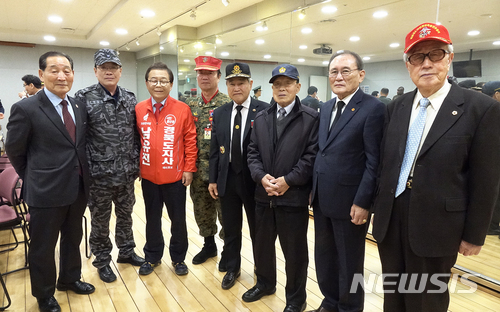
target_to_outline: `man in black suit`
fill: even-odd
[[[377,99],[364,93],[359,87],[365,76],[362,59],[358,54],[347,50],[338,52],[331,57],[329,68],[329,78],[331,89],[338,96],[324,104],[320,114],[319,136],[318,140],[319,150],[314,165],[312,199],[315,228],[315,250],[316,272],[319,286],[324,298],[320,308],[314,311],[328,312],[333,311],[362,311],[364,306],[364,290],[360,287],[351,293],[351,285],[355,276],[363,274],[365,238],[371,205],[376,186],[376,179],[384,122],[385,105]]]
[[[41,311],[60,311],[60,307],[53,295],[56,287],[56,269],[54,253],[59,234],[61,234],[59,275],[56,288],[61,291],[71,290],[79,294],[91,294],[96,289],[90,284],[81,281],[81,260],[79,248],[82,236],[82,217],[87,204],[89,175],[85,151],[86,113],[85,104],[67,96],[74,79],[73,62],[69,55],[59,52],[47,52],[39,58],[39,75],[45,86],[44,90],[31,97],[15,103],[12,107],[8,125],[8,134],[6,148],[10,161],[24,182],[23,189],[24,198],[30,209],[30,230],[31,242],[29,252],[30,271],[32,294],[36,297]]]
[[[308,96],[301,100],[302,105],[304,105],[312,108],[317,111],[320,109],[323,103],[318,100],[317,93],[318,89],[314,86],[310,86],[308,89]]]
[[[312,182],[313,165],[317,152],[318,129],[319,121],[317,112],[310,108],[301,104],[297,94],[300,90],[299,75],[297,68],[293,65],[283,64],[273,69],[271,80],[275,104],[257,114],[248,149],[248,164],[253,179],[256,183],[255,195],[256,205],[256,213],[255,256],[257,284],[242,295],[243,301],[250,302],[258,300],[264,296],[273,294],[276,290],[276,257],[275,242],[278,235],[285,259],[286,283],[285,289],[286,305],[284,312],[302,312],[306,306],[306,288],[308,257],[307,240],[307,232],[309,215],[308,206]]]
[[[478,254],[484,242],[493,207],[498,195],[500,172],[500,106],[492,99],[475,91],[463,89],[446,79],[454,55],[448,31],[444,26],[426,22],[411,31],[406,38],[404,59],[411,78],[417,88],[391,102],[387,108],[387,117],[381,157],[380,181],[374,207],[375,212],[373,234],[377,241],[384,274],[392,274],[384,278],[384,311],[446,311],[449,303],[448,283],[451,269],[460,253],[466,256]],[[406,282],[411,279],[414,285],[424,285],[422,291],[404,292]]]
[[[231,288],[240,274],[241,260],[240,254],[242,242],[242,204],[244,205],[248,221],[252,245],[255,238],[255,202],[254,198],[255,184],[250,174],[247,163],[247,150],[250,140],[251,131],[256,114],[270,105],[250,97],[253,82],[248,64],[239,62],[226,65],[226,82],[228,94],[232,101],[215,110],[212,123],[212,135],[210,147],[209,172],[209,190],[211,195],[215,200],[220,196],[223,225],[225,231],[224,244],[224,256],[226,260],[227,272],[222,282],[222,288],[227,289]]]

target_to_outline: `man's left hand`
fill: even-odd
[[[369,211],[361,207],[354,204],[353,204],[351,208],[350,217],[351,215],[351,222],[355,224],[356,225],[362,225],[366,223],[369,215]]]
[[[464,255],[465,256],[477,255],[480,253],[482,246],[475,245],[462,240],[459,247],[459,253]]]
[[[182,184],[187,187],[188,186],[190,185],[193,179],[193,173],[191,172],[183,172],[182,179]]]
[[[281,196],[289,189],[289,185],[286,182],[283,176],[276,179],[269,181],[272,183],[276,185],[277,187],[276,192],[278,192],[278,195]]]

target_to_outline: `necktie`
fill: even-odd
[[[279,115],[277,120],[280,121],[285,117],[286,113],[286,112],[285,108],[283,108],[281,107],[278,112],[279,112]]]
[[[405,189],[409,174],[413,165],[420,142],[422,135],[425,123],[426,117],[426,109],[430,103],[427,98],[422,98],[420,101],[420,106],[418,114],[411,126],[408,133],[407,138],[405,152],[399,178],[395,197],[398,197]]]
[[[336,114],[332,123],[331,122],[330,130],[332,129],[338,120],[339,120],[342,113],[342,110],[345,105],[345,102],[341,101],[340,100],[337,104],[337,107]]]
[[[158,123],[160,116],[159,118],[160,113],[160,109],[162,105],[161,103],[156,103],[154,104],[155,108],[155,116],[157,123]]]
[[[241,172],[242,168],[241,142],[241,121],[242,123],[241,109],[244,107],[241,105],[236,106],[237,112],[234,119],[233,131],[231,147],[231,167],[235,173]]]
[[[62,105],[62,113],[65,126],[73,142],[76,142],[76,129],[75,124],[72,117],[69,112],[67,106],[68,106],[68,102],[66,100],[62,100],[60,104]]]

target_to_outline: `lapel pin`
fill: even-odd
[[[255,108],[251,111],[255,112],[257,110]]]
[[[79,108],[77,104],[75,104],[76,108]]]
[[[352,108],[351,111],[355,111],[355,108]]]
[[[224,154],[225,153],[225,149],[224,146],[220,146],[220,150],[221,154]]]
[[[459,113],[456,111],[452,111],[452,115],[456,115]]]

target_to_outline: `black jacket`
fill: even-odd
[[[276,117],[277,107],[276,103],[267,109],[258,113],[255,119],[250,144],[248,148],[248,165],[253,179],[256,183],[255,200],[261,203],[269,203],[273,206],[303,207],[308,205],[309,195],[312,185],[312,177],[314,161],[318,150],[318,129],[319,123],[318,112],[301,104],[297,96],[295,104],[287,119],[287,123],[279,141],[276,137]],[[283,196],[268,196],[260,180],[268,173],[276,178],[283,176],[290,187]]]

